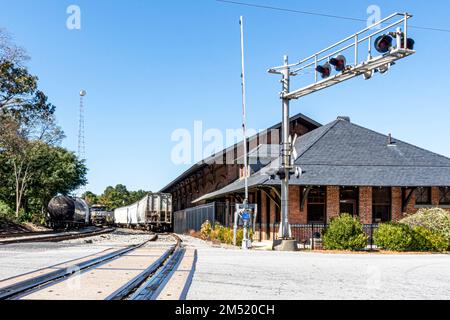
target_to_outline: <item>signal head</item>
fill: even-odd
[[[339,72],[341,72],[345,70],[346,66],[346,60],[345,56],[341,55],[336,56],[338,57],[332,58],[331,58],[329,63],[334,66],[336,71]]]
[[[383,53],[387,53],[392,47],[393,38],[389,35],[381,35],[383,36],[379,36],[375,41],[375,48],[378,52]]]
[[[322,79],[324,79],[328,78],[331,74],[331,69],[330,62],[329,64],[328,62],[323,65],[319,66],[316,67],[316,71],[321,74]]]
[[[406,43],[406,48],[410,50],[414,50],[415,41],[411,38],[407,38]],[[402,43],[401,47],[404,48],[405,44],[404,43],[404,36],[402,36],[401,39]]]

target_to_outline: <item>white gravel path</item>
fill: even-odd
[[[184,244],[197,249],[198,257],[196,269],[187,299],[223,299],[227,300],[240,299],[450,299],[450,255],[432,254],[334,254],[303,252],[245,251],[238,249],[229,249],[213,247],[203,241],[183,235]]]

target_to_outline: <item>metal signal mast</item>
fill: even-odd
[[[366,81],[376,73],[384,74],[399,60],[414,54],[414,40],[408,37],[408,20],[413,16],[407,13],[395,13],[354,34],[294,64],[288,64],[288,56],[284,56],[284,65],[271,68],[267,72],[282,75],[282,91],[280,95],[282,102],[282,123],[281,164],[278,174],[281,181],[281,214],[280,237],[285,243],[281,245],[281,250],[286,248],[294,250],[297,246],[291,235],[288,214],[289,202],[289,177],[295,172],[294,159],[291,158],[293,147],[289,139],[289,104],[291,100],[299,98],[359,76],[363,76]],[[300,75],[303,71],[314,68],[314,78],[312,82],[294,91],[290,91],[290,78]],[[373,57],[372,45],[380,55]],[[354,56],[351,62],[343,55]],[[366,55],[361,59],[361,51],[365,51]],[[320,74],[321,80],[317,79]],[[332,75],[334,69],[336,73]]]
[[[85,97],[87,93],[85,90],[81,90],[79,94],[80,98],[79,113],[79,120],[78,141],[78,156],[80,160],[85,160],[86,155],[85,152],[85,126],[84,105],[84,95]]]

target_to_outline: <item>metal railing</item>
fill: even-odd
[[[292,237],[295,238],[304,249],[309,249],[313,250],[322,249],[322,237],[329,224],[317,223],[311,223],[309,224],[292,224],[291,227]],[[256,224],[256,234],[254,240],[261,241],[263,240],[263,233],[266,233],[269,228],[269,235],[271,239],[277,239],[279,231],[279,223],[269,225],[271,226],[267,229],[267,224]],[[363,230],[367,237],[367,243],[366,250],[371,250],[375,249],[373,238],[375,230],[378,228],[378,224],[363,224]]]
[[[295,99],[363,74],[372,73],[382,66],[391,64],[395,61],[404,58],[416,52],[408,48],[408,20],[413,16],[408,13],[395,13],[349,36],[338,42],[303,59],[296,63],[270,68],[267,72],[272,73],[280,74],[282,70],[288,68],[290,76],[297,76],[307,69],[314,68],[314,79],[313,83],[291,92],[285,94],[284,98],[289,99]],[[350,50],[354,59],[348,59],[349,62],[344,70],[335,75],[322,80],[318,79],[317,67],[323,62],[329,62],[334,57]],[[394,47],[387,53],[373,57],[372,52],[373,40],[378,36],[384,34],[389,30],[395,28],[395,32],[397,43],[396,47]],[[367,47],[367,55],[363,57],[361,50],[363,46]]]

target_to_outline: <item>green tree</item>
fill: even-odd
[[[67,195],[76,190],[81,186],[86,184],[86,180],[87,169],[83,161],[78,159],[74,153],[60,147],[55,147],[43,144],[37,151],[33,162],[31,165],[31,170],[33,173],[30,179],[28,191],[25,195],[27,202],[27,209],[31,209],[35,211],[38,209],[43,210],[51,198],[58,194]]]
[[[24,55],[22,50],[12,45],[4,31],[0,29],[0,153],[5,166],[13,173],[4,179],[9,187],[13,186],[16,217],[21,208],[25,193],[27,192],[34,174],[39,174],[39,170],[44,168],[37,168],[34,163],[44,145],[58,145],[64,137],[62,130],[56,125],[54,116],[55,108],[49,101],[47,97],[37,86],[38,78],[30,74],[25,66],[20,65],[24,60]],[[1,197],[10,197],[7,187],[6,194]]]
[[[99,199],[99,198],[97,195],[90,191],[86,191],[81,197],[91,206],[96,204],[100,204]]]

